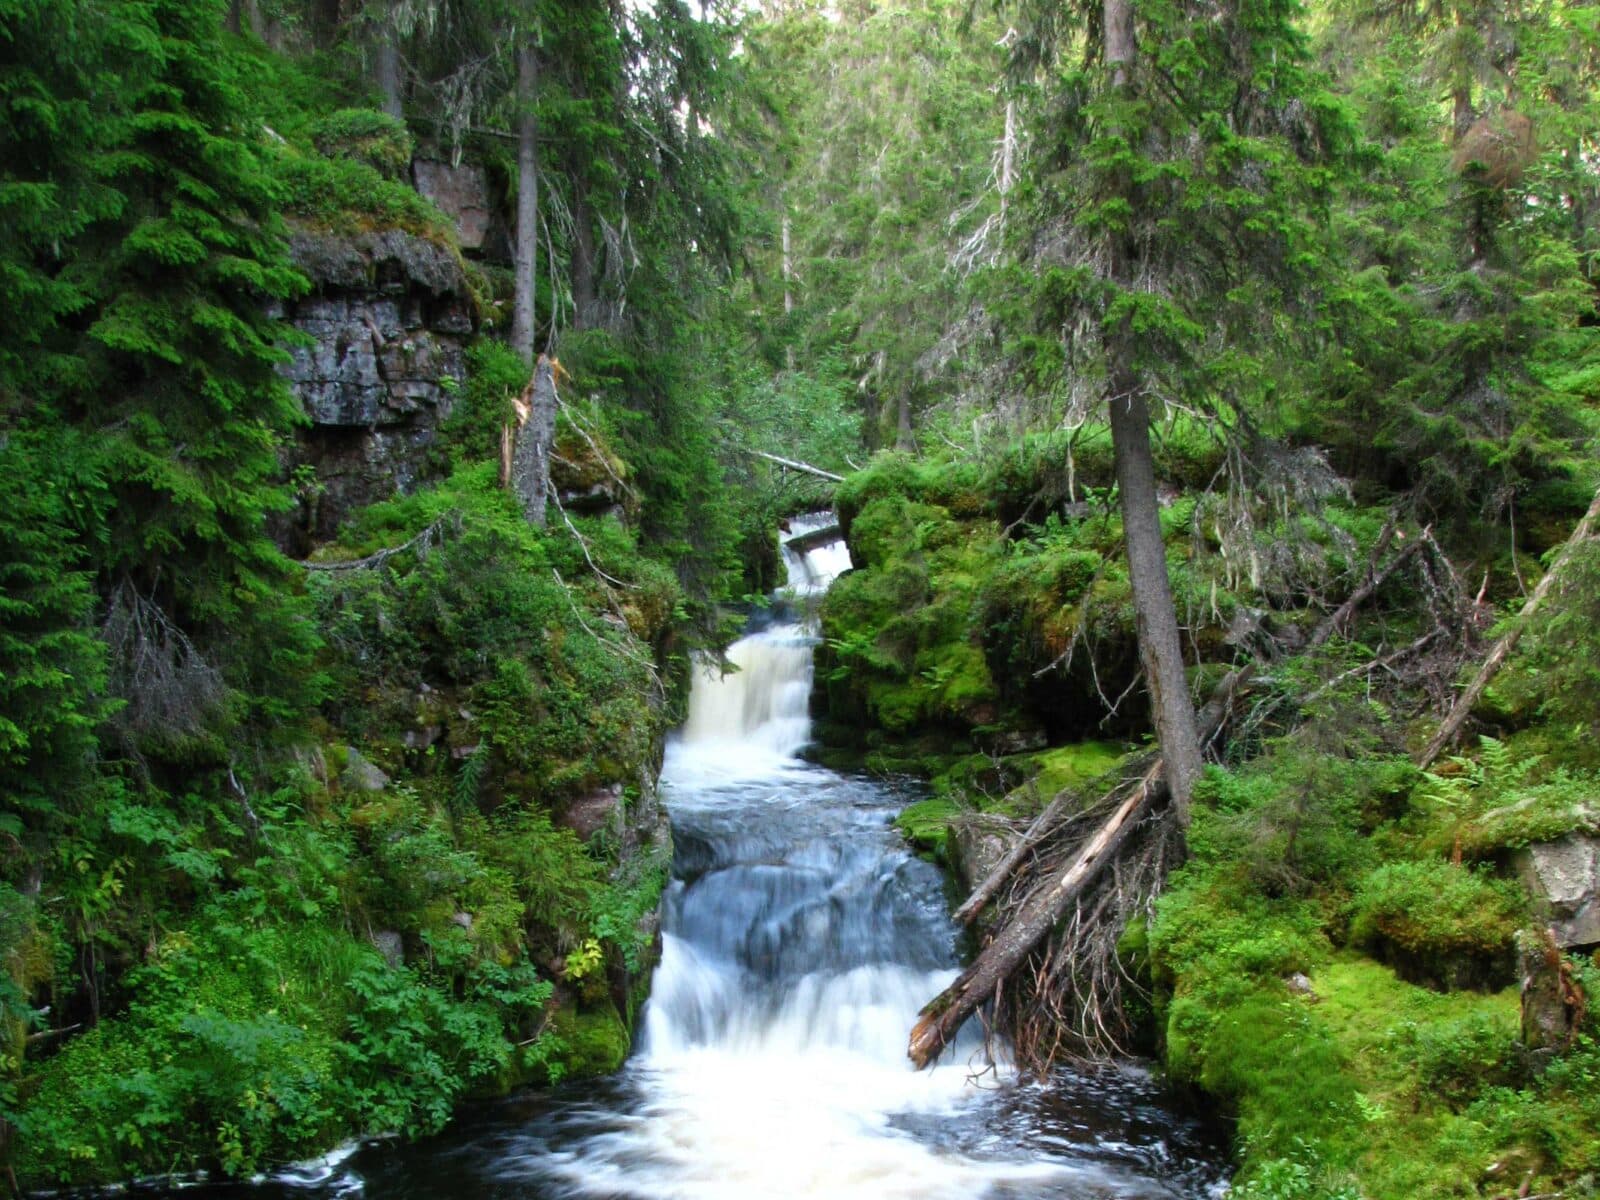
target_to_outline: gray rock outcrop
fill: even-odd
[[[1553,842],[1537,843],[1517,852],[1514,864],[1532,901],[1536,916],[1550,929],[1557,945],[1564,949],[1600,944],[1600,838],[1579,834],[1574,834]]]
[[[474,330],[474,310],[462,262],[451,248],[403,231],[390,229],[349,236],[301,229],[290,239],[293,261],[313,282],[313,293],[285,307],[281,314],[309,340],[293,348],[284,372],[313,424],[299,435],[294,461],[314,468],[318,487],[303,500],[286,541],[297,551],[329,539],[351,509],[415,489],[438,471],[430,452],[465,374],[465,347]]]

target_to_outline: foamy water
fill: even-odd
[[[577,1196],[658,1200],[968,1200],[984,1197],[1183,1198],[1217,1195],[1221,1176],[1195,1127],[1161,1106],[1148,1079],[1127,1072],[1053,1077],[1048,1086],[1020,1083],[1004,1063],[994,1064],[973,1022],[932,1070],[915,1072],[906,1057],[907,1037],[920,1008],[957,974],[958,952],[940,872],[909,853],[890,822],[908,797],[876,781],[822,769],[798,758],[808,736],[813,637],[792,623],[748,636],[730,648],[731,674],[703,665],[694,678],[688,723],[669,747],[662,783],[676,843],[674,877],[663,899],[663,950],[634,1054],[619,1076],[499,1106],[428,1144],[369,1147],[325,1177],[308,1171],[305,1190],[420,1200],[545,1200]],[[793,590],[819,589],[849,562],[838,546],[792,556]]]

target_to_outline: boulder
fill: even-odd
[[[570,801],[558,810],[555,816],[556,824],[569,828],[582,840],[586,841],[600,831],[614,826],[622,809],[622,784],[616,783],[609,786],[596,789]]]
[[[1541,923],[1549,928],[1557,946],[1565,949],[1600,944],[1600,838],[1575,833],[1554,842],[1537,843],[1517,852],[1514,858],[1514,865],[1531,899],[1535,914]]]
[[[340,777],[342,785],[350,790],[372,792],[382,791],[391,781],[387,774],[353,747],[346,747],[346,765]]]
[[[946,851],[954,874],[963,891],[969,893],[997,867],[1009,851],[1016,832],[1006,823],[976,814],[961,817],[951,824],[946,842]]]
[[[371,941],[391,968],[399,968],[404,962],[403,937],[398,931],[383,930],[370,933]]]

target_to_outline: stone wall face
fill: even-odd
[[[311,466],[317,479],[315,494],[305,496],[279,535],[294,554],[330,539],[351,509],[408,492],[438,476],[442,464],[432,450],[465,373],[465,352],[476,322],[463,266],[452,250],[399,230],[387,230],[351,236],[299,231],[290,243],[294,261],[313,283],[312,293],[284,307],[281,315],[310,340],[293,348],[284,372],[312,424],[298,435],[291,466]]]

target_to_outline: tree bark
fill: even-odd
[[[514,305],[511,341],[513,350],[529,365],[533,365],[535,348],[535,287],[538,253],[538,176],[535,101],[538,78],[537,52],[530,33],[520,33],[517,54],[517,98],[518,184],[516,215],[516,241],[514,271]]]
[[[572,259],[572,281],[574,312],[573,328],[580,330],[593,327],[598,321],[598,293],[596,284],[597,258],[591,211],[587,196],[587,187],[578,172],[573,172],[573,218],[575,234]]]
[[[527,520],[536,527],[545,528],[549,485],[549,461],[556,423],[557,401],[553,361],[546,355],[540,354],[530,385],[516,405],[519,421],[511,469],[511,482]]]
[[[1188,825],[1190,796],[1203,764],[1194,708],[1185,678],[1182,646],[1168,574],[1157,501],[1147,406],[1142,396],[1130,390],[1109,399],[1114,454],[1139,647],[1158,739],[1165,762],[1172,803],[1181,826]],[[1125,377],[1118,380],[1125,389],[1132,383]]]
[[[1596,520],[1600,518],[1600,491],[1596,492],[1589,508],[1551,566],[1527,600],[1509,629],[1497,642],[1467,687],[1456,700],[1444,722],[1416,760],[1416,765],[1426,770],[1457,738],[1468,717],[1490,682],[1514,649],[1530,618],[1539,607],[1578,546],[1589,539]]]
[[[368,11],[375,13],[371,26],[374,82],[380,94],[382,111],[397,119],[404,119],[404,73],[400,47],[401,39],[395,11],[396,0],[372,0]]]

